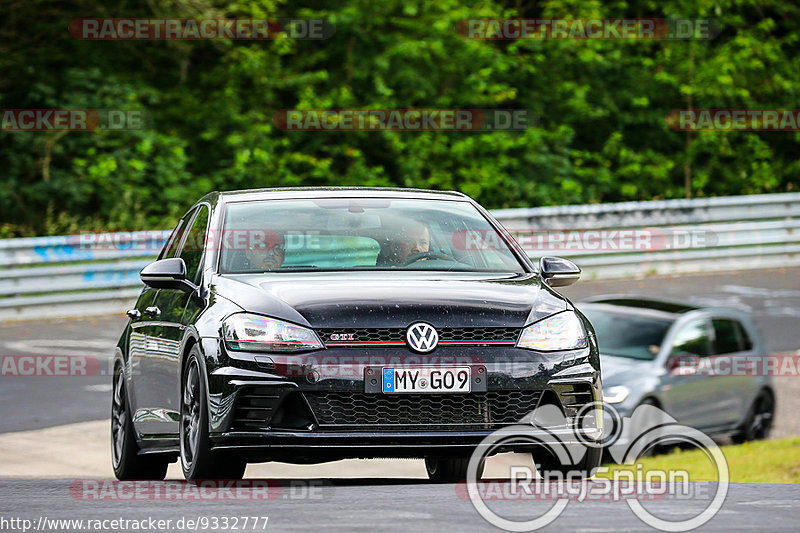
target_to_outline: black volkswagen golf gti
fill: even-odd
[[[417,190],[362,188],[297,188],[214,192],[201,199],[183,216],[157,259],[140,272],[145,285],[116,348],[111,429],[113,468],[119,479],[164,479],[168,463],[180,459],[186,478],[241,478],[248,462],[318,463],[346,458],[423,458],[432,481],[463,480],[471,451],[492,431],[515,424],[538,406],[551,403],[563,411],[565,436],[581,407],[601,400],[599,356],[591,324],[552,288],[577,281],[581,270],[560,258],[543,258],[537,269],[506,230],[484,209],[462,193]],[[580,462],[562,467],[589,472],[599,463],[599,449],[590,446]],[[538,453],[511,442],[497,451],[514,450]]]

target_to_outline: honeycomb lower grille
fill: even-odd
[[[305,395],[321,427],[386,428],[417,428],[421,429],[442,428],[450,429],[460,427],[474,429],[492,428],[496,426],[514,424],[534,409],[542,395],[542,390],[509,390],[462,394],[368,394],[357,392],[306,392]]]

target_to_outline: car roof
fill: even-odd
[[[641,309],[661,312],[676,315],[682,314],[701,309],[700,307],[688,303],[628,295],[606,295],[604,296],[597,296],[588,298],[582,301],[589,303],[595,303],[634,309]]]
[[[621,306],[610,304],[594,302],[589,302],[583,301],[578,304],[577,308],[585,312],[594,309],[606,312],[617,314],[663,320],[673,322],[677,320],[682,315],[649,309]]]
[[[218,191],[211,194],[218,195],[219,199],[225,202],[237,201],[249,201],[283,199],[324,198],[347,198],[351,197],[362,198],[366,196],[374,198],[434,199],[471,202],[470,198],[462,193],[455,191],[444,191],[408,188],[370,187],[286,187],[284,188],[271,188],[225,191]]]
[[[588,298],[582,301],[582,307],[591,306],[610,311],[619,312],[631,315],[648,316],[652,318],[663,319],[672,321],[676,320],[683,314],[698,310],[702,308],[683,302],[679,302],[633,295],[602,295]]]

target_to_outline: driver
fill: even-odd
[[[246,270],[271,270],[279,268],[283,265],[285,258],[285,243],[284,234],[267,230],[264,240],[259,242],[255,242],[252,248],[245,249]]]
[[[421,223],[410,221],[399,227],[399,235],[390,242],[390,261],[392,265],[397,266],[404,265],[412,256],[430,251],[430,232],[427,226]],[[423,257],[419,260],[427,259]]]

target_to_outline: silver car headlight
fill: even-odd
[[[630,390],[626,387],[622,385],[612,386],[607,389],[603,390],[603,400],[607,403],[611,404],[615,404],[623,402],[630,394]]]
[[[233,350],[261,351],[270,352],[293,352],[320,349],[325,348],[313,330],[283,321],[253,314],[240,313],[229,316],[224,322],[223,327],[224,339],[227,347]]]
[[[581,321],[573,311],[564,311],[526,327],[519,339],[516,346],[520,348],[542,351],[558,351],[584,348],[588,346],[586,335]]]

